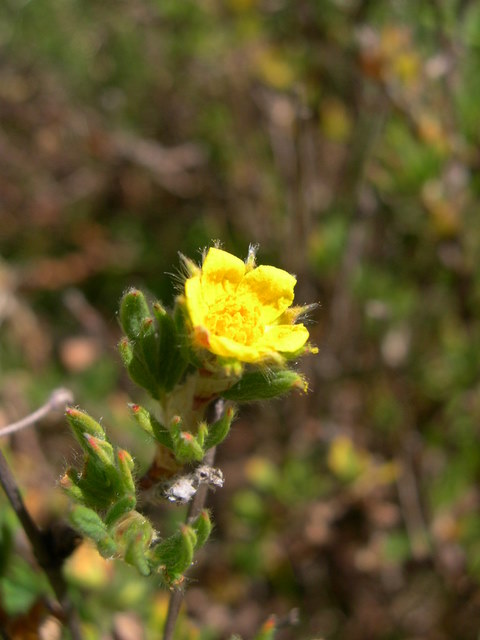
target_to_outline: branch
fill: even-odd
[[[0,449],[0,482],[10,503],[20,522],[26,535],[29,540],[35,557],[39,565],[43,569],[60,604],[73,640],[81,640],[81,635],[78,619],[67,594],[67,585],[64,579],[61,569],[63,561],[49,542],[49,537],[39,529],[31,517],[24,503],[14,477],[3,454]],[[66,389],[57,389],[51,395],[48,401],[39,409],[25,418],[9,425],[0,431],[0,436],[10,434],[33,424],[52,410],[63,407],[72,400],[72,394]]]
[[[169,606],[164,629],[163,640],[173,640],[176,622],[183,601],[184,591],[178,588],[173,590],[170,596]],[[208,491],[208,484],[202,484],[198,489],[190,504],[186,518],[186,523],[189,524],[194,521],[204,507]],[[224,408],[224,401],[220,398],[212,404],[208,423],[215,422],[221,418]],[[216,451],[216,447],[212,447],[206,454],[203,463],[209,466],[213,466]]]
[[[62,410],[69,404],[73,403],[73,396],[72,392],[64,388],[58,388],[53,391],[45,404],[31,414],[18,421],[0,429],[0,437],[9,435],[12,433],[16,432],[33,425],[52,411],[58,410]]]

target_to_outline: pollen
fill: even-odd
[[[205,319],[205,325],[207,330],[218,336],[227,336],[236,343],[243,345],[251,345],[260,339],[263,333],[263,328],[260,323],[260,310],[257,305],[230,299],[221,299],[210,306]]]

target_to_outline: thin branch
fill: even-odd
[[[62,410],[69,404],[73,403],[73,396],[72,392],[64,388],[58,388],[53,391],[45,404],[35,411],[22,419],[18,421],[0,429],[0,437],[6,436],[30,426],[31,426],[46,416],[52,411],[58,410]]]
[[[73,639],[74,640],[81,640],[81,635],[78,620],[67,595],[67,587],[61,571],[62,559],[56,558],[53,550],[49,547],[46,536],[39,530],[26,508],[17,485],[6,460],[2,452],[0,450],[0,482],[10,503],[18,518],[32,547],[36,560],[45,573],[60,604]]]
[[[177,588],[171,592],[169,604],[163,635],[163,640],[173,640],[176,623],[184,597],[184,593],[182,589]],[[208,491],[208,484],[201,484],[190,503],[185,523],[189,524],[194,521],[204,507]],[[208,416],[208,422],[211,423],[220,419],[223,413],[224,407],[224,401],[220,399],[211,406],[211,416]],[[207,451],[203,463],[209,466],[213,466],[216,451],[216,447],[213,447]]]
[[[63,561],[49,542],[49,537],[39,529],[31,517],[24,503],[18,486],[2,451],[0,449],[0,483],[31,544],[33,552],[38,563],[45,573],[60,604],[73,640],[81,640],[81,634],[78,619],[67,594],[67,585],[64,579],[61,569]],[[8,426],[0,431],[0,435],[6,435],[17,431],[33,424],[52,410],[63,407],[72,400],[72,394],[64,389],[58,389],[53,392],[45,405],[25,418]]]

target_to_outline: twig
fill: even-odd
[[[4,456],[0,450],[0,483],[30,542],[37,562],[44,571],[61,606],[71,633],[73,640],[81,640],[81,637],[78,620],[67,595],[67,586],[64,580],[61,570],[62,561],[55,557],[53,551],[49,546],[46,538],[35,524],[26,508],[17,485]]]
[[[33,425],[52,411],[64,409],[67,405],[73,403],[73,394],[68,389],[62,388],[58,388],[53,391],[45,404],[35,411],[22,419],[5,427],[0,430],[0,437],[8,435]]]
[[[0,483],[31,544],[33,552],[38,563],[45,573],[60,604],[73,640],[81,640],[81,634],[78,619],[67,594],[67,586],[61,571],[63,558],[59,558],[46,536],[36,525],[25,506],[15,479],[1,450],[0,451]],[[8,426],[0,431],[0,435],[6,435],[17,431],[33,424],[52,410],[63,407],[72,400],[72,393],[65,389],[57,389],[51,395],[48,401],[39,409],[25,418]]]
[[[184,597],[184,593],[182,589],[176,588],[171,592],[168,610],[163,635],[163,640],[173,640],[173,637],[176,623]],[[201,484],[190,503],[185,523],[189,524],[197,517],[204,507],[208,490],[208,484]],[[224,404],[223,400],[219,399],[212,406],[212,410],[208,422],[214,422],[220,419],[224,409]],[[213,447],[207,451],[203,463],[209,466],[213,466],[216,451],[216,447]]]

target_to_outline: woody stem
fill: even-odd
[[[163,636],[163,640],[173,640],[176,623],[184,597],[184,593],[182,589],[176,588],[171,593],[170,598]],[[190,503],[186,518],[186,523],[189,524],[195,520],[204,507],[208,491],[208,484],[201,484]],[[213,403],[209,409],[208,423],[215,422],[221,418],[224,408],[224,402],[221,398]],[[212,447],[207,452],[203,461],[205,465],[212,466],[215,458],[216,447]]]

